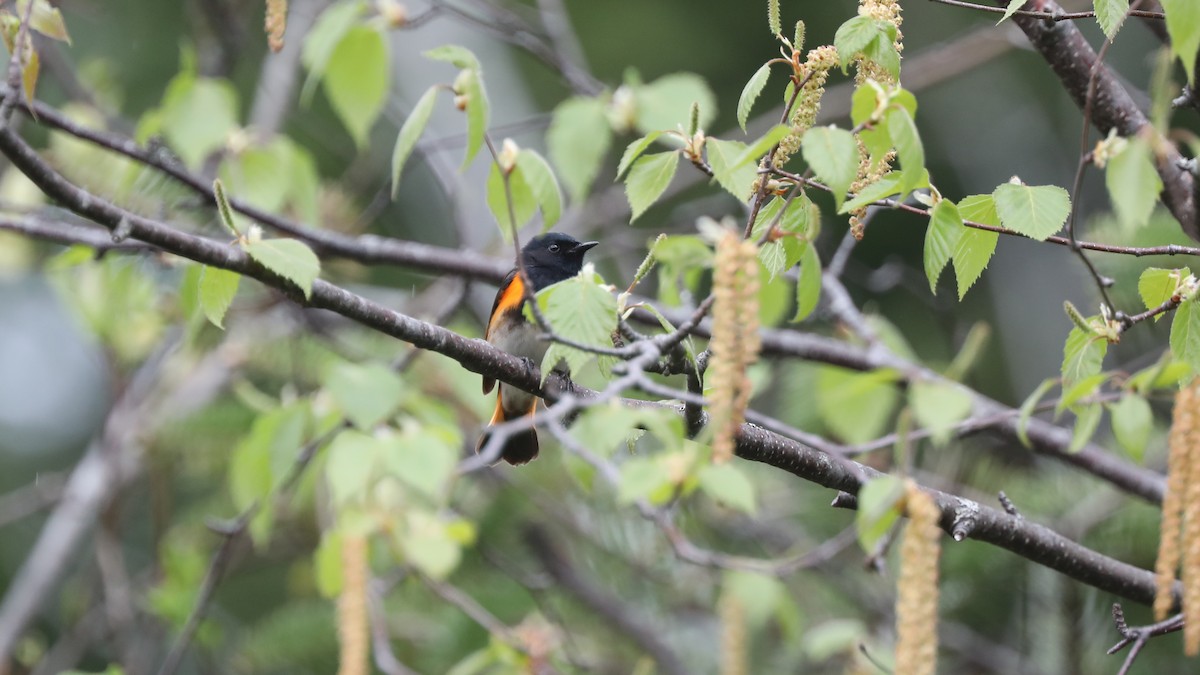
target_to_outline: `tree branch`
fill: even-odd
[[[1181,156],[1175,146],[1154,131],[1144,113],[1138,108],[1125,88],[1110,70],[1099,61],[1096,53],[1076,26],[1068,21],[1047,21],[1044,17],[1022,15],[1012,18],[1059,78],[1063,87],[1082,110],[1088,101],[1089,84],[1095,71],[1095,87],[1092,106],[1092,121],[1103,136],[1114,128],[1123,137],[1135,137],[1145,128],[1156,137],[1156,166],[1164,184],[1162,200],[1187,235],[1200,241],[1200,225],[1197,221],[1197,205],[1193,196],[1194,178],[1180,167]],[[1065,12],[1054,0],[1039,0],[1040,9],[1051,16]],[[995,5],[1007,5],[1006,0],[992,0]]]

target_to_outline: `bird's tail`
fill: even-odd
[[[525,464],[537,457],[539,452],[539,446],[536,431],[531,427],[526,430],[514,433],[505,440],[501,449],[500,457],[510,464],[516,465]],[[491,426],[527,415],[532,415],[536,407],[536,399],[527,411],[506,411],[503,404],[503,391],[498,393],[495,411],[489,425]],[[486,447],[491,436],[490,430],[485,430],[481,436],[476,449],[477,453],[482,451]]]

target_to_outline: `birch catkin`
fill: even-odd
[[[896,675],[933,675],[936,671],[938,603],[938,568],[941,532],[938,525],[941,513],[933,499],[910,481],[906,495],[907,509],[909,520],[900,550],[900,571],[897,594],[896,613],[897,646],[895,671]]]
[[[1154,614],[1158,622],[1166,618],[1174,604],[1173,588],[1181,557],[1181,535],[1184,505],[1184,494],[1189,471],[1189,437],[1196,426],[1195,411],[1195,389],[1189,386],[1180,390],[1176,396],[1169,442],[1167,484],[1163,502],[1158,555],[1155,566],[1156,576],[1156,595],[1154,603]]]
[[[367,606],[368,556],[368,543],[366,537],[361,536],[347,536],[343,539],[341,552],[344,584],[337,605],[337,623],[340,648],[338,675],[369,675],[368,658],[369,634]]]
[[[712,358],[710,370],[710,414],[714,432],[713,457],[714,462],[728,461],[734,455],[734,437],[742,422],[752,391],[746,368],[757,359],[760,346],[758,315],[759,275],[756,244],[742,240],[735,232],[727,231],[718,243],[715,261],[713,325],[710,347]]]

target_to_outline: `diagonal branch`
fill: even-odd
[[[1114,128],[1121,136],[1133,137],[1145,129],[1153,133],[1156,140],[1156,165],[1163,182],[1162,200],[1186,233],[1194,239],[1200,240],[1200,224],[1197,220],[1197,205],[1193,195],[1194,177],[1180,167],[1182,157],[1174,146],[1150,127],[1149,121],[1114,74],[1100,62],[1096,53],[1078,28],[1070,21],[1055,22],[1032,16],[1018,15],[1012,19],[1024,32],[1032,45],[1042,56],[1058,77],[1067,92],[1082,110],[1086,104],[1093,70],[1095,74],[1094,94],[1092,98],[1092,121],[1103,136]],[[1038,0],[1040,10],[1053,15],[1064,12],[1054,0]],[[1006,0],[992,0],[995,5],[1007,5]]]

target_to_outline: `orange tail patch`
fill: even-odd
[[[501,449],[500,457],[509,463],[514,465],[525,464],[537,457],[539,450],[538,438],[535,429],[532,428],[512,434],[506,439]],[[536,403],[527,411],[510,412],[504,409],[502,398],[503,392],[499,391],[497,395],[496,407],[489,426],[515,419],[524,415],[532,415],[536,408]],[[476,453],[481,452],[488,443],[492,434],[486,429],[481,436],[476,448]]]

